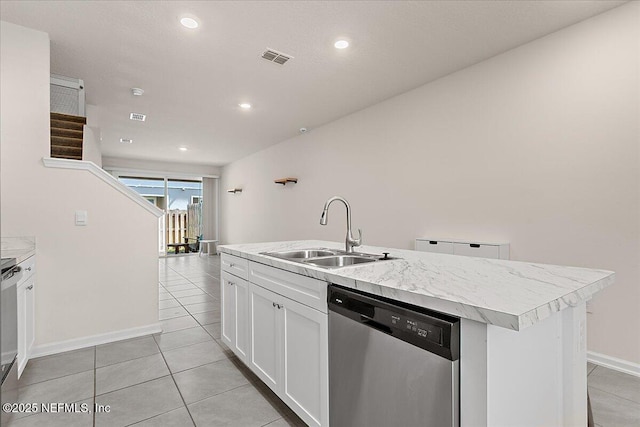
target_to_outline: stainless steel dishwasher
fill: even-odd
[[[419,427],[459,426],[459,318],[364,293],[357,292],[332,284],[329,288],[329,417],[331,427]]]

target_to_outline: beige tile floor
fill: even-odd
[[[92,407],[96,405],[110,405],[110,412],[85,414],[79,413],[20,414],[9,425],[16,426],[72,427],[77,426],[220,426],[263,426],[276,427],[305,425],[302,421],[290,410],[220,342],[220,312],[219,257],[184,256],[160,260],[160,300],[159,313],[163,328],[162,334],[123,341],[30,360],[19,382],[21,402],[57,402],[82,404]],[[603,427],[640,426],[640,379],[590,364],[588,368],[588,381],[596,425]]]

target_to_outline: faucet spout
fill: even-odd
[[[362,238],[362,233],[359,228],[359,238],[355,239],[353,236],[351,226],[351,209],[349,204],[347,200],[338,196],[334,196],[327,200],[324,206],[320,221],[320,225],[327,225],[328,219],[328,213],[330,205],[336,200],[341,202],[345,205],[346,209],[347,221],[347,232],[345,242],[345,251],[349,253],[353,253],[353,247],[361,246]]]

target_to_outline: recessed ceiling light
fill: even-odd
[[[132,144],[133,142],[133,140],[132,139],[120,138],[120,143],[128,144]]]
[[[180,20],[180,21],[183,26],[190,29],[194,29],[198,27],[199,26],[198,22],[194,19],[189,17],[185,17]]]
[[[132,91],[132,95],[137,96],[142,96],[144,92],[144,90],[140,88],[132,88],[131,91]]]
[[[247,110],[252,108],[251,104],[247,103],[242,103],[238,105],[241,107],[241,108]]]
[[[345,40],[339,40],[335,42],[334,46],[338,49],[344,49],[348,47],[349,46],[349,42]]]
[[[179,150],[182,151],[187,151],[187,148],[185,147],[180,147]]]

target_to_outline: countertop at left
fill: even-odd
[[[17,265],[34,255],[35,255],[35,237],[3,237],[0,241],[0,250],[2,258],[16,258]]]

